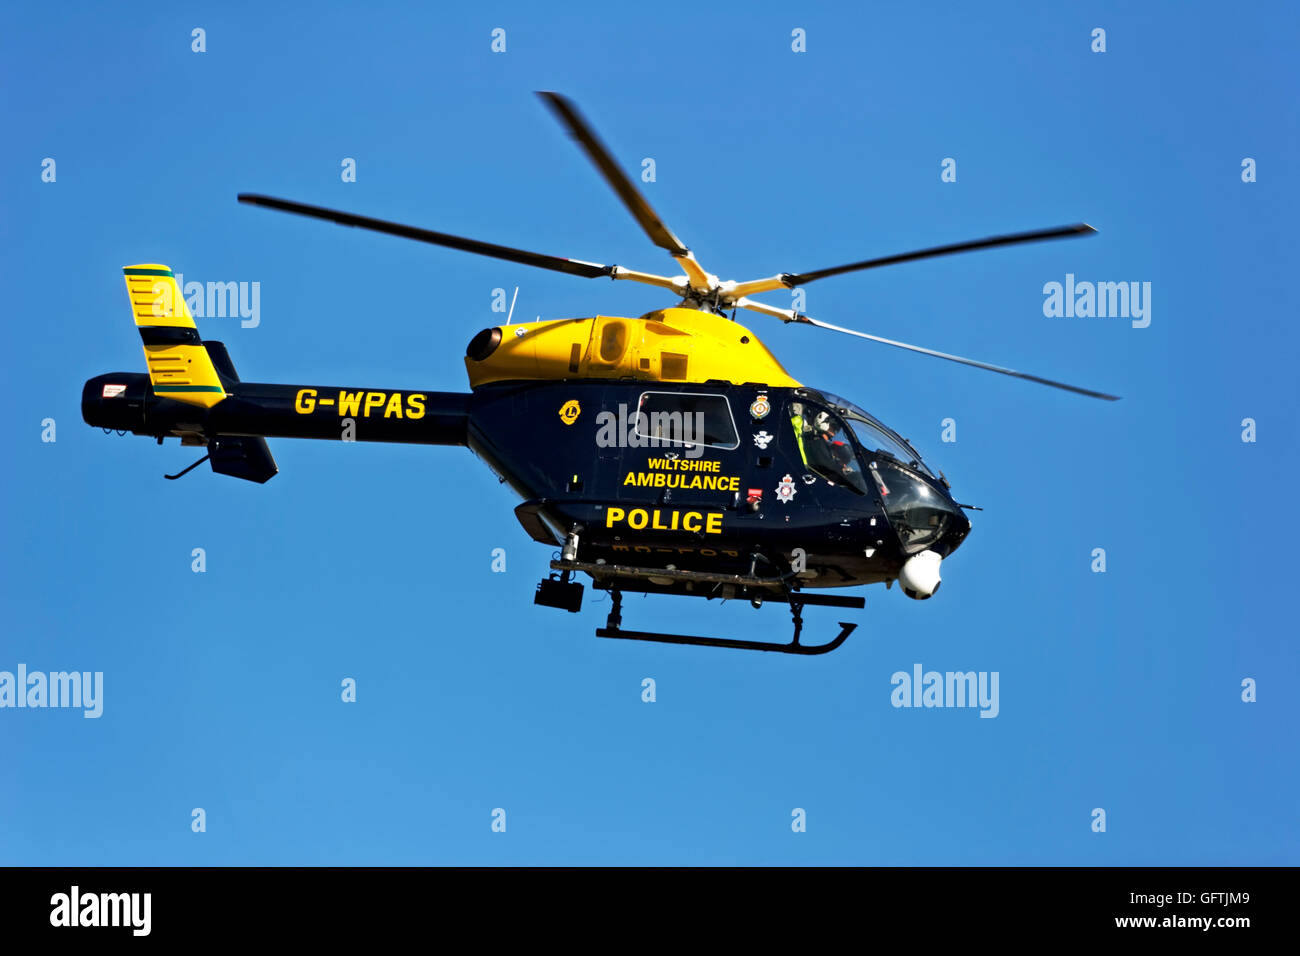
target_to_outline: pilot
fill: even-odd
[[[840,426],[827,412],[820,412],[814,422],[817,434],[826,444],[831,458],[842,473],[849,474],[856,470],[856,463],[851,446],[836,437]]]

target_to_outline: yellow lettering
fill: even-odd
[[[315,389],[300,389],[297,394],[295,400],[295,409],[300,414],[308,414],[312,412],[316,406],[315,397],[317,393]]]
[[[642,472],[630,471],[624,475],[622,485],[626,487],[643,487],[730,492],[739,492],[741,479],[737,476],[729,476],[713,474],[697,474],[687,475],[648,471]],[[703,462],[700,467],[707,466],[707,470],[716,470],[717,462]],[[658,459],[650,459],[649,466],[653,468],[662,465]]]
[[[367,392],[363,412],[364,417],[368,417],[372,409],[373,409],[384,403],[385,394],[381,392]]]
[[[394,415],[399,419],[403,417],[402,412],[402,397],[400,393],[393,393],[390,398],[385,408],[384,415],[385,419]]]
[[[674,509],[671,513],[671,526],[670,530],[677,530],[679,517],[679,512]]]
[[[407,396],[407,413],[406,417],[409,419],[419,419],[423,417],[425,413],[424,401],[426,397],[424,394],[412,394]]]
[[[652,470],[707,472],[716,473],[720,471],[721,461],[717,460],[668,459],[659,458],[650,458],[647,463],[647,467]]]
[[[713,534],[720,534],[722,530],[722,521],[723,515],[719,512],[714,512],[707,515],[706,533]]]
[[[611,507],[607,509],[606,524],[607,528],[611,527],[616,523],[621,521],[625,518],[625,513],[623,509],[615,507]]]
[[[628,516],[628,523],[631,528],[635,530],[641,530],[645,528],[649,521],[649,515],[647,511],[643,509],[633,509]]]
[[[339,394],[339,404],[340,416],[345,417],[354,417],[358,414],[363,393],[360,392],[350,393],[342,389]]]
[[[697,512],[688,512],[683,515],[682,522],[682,529],[688,532],[698,533],[700,529],[700,525],[703,516]],[[694,519],[694,527],[689,523]]]
[[[656,509],[653,513],[653,518],[651,527],[655,530],[669,530],[669,528],[661,522],[661,513],[659,509]]]

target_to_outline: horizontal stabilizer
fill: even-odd
[[[218,436],[209,443],[210,462],[213,472],[259,483],[264,483],[277,474],[278,469],[265,439],[260,437],[238,437]]]

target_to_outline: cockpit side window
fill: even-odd
[[[860,494],[867,494],[866,486],[852,441],[838,416],[823,407],[807,402],[795,401],[790,404],[790,419],[798,451],[804,465],[811,471],[836,484],[843,484]]]

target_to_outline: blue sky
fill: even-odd
[[[105,713],[0,709],[0,862],[20,864],[1297,864],[1297,658],[1292,598],[1297,419],[1293,270],[1297,251],[1296,8],[1174,3],[982,6],[716,4],[428,6],[184,4],[104,8],[8,4],[3,17],[2,249],[10,319],[3,362],[6,402],[0,669],[103,671]],[[261,487],[198,470],[178,483],[161,479],[196,458],[191,449],[102,434],[80,422],[80,384],[100,372],[144,369],[119,270],[128,263],[165,262],[191,279],[261,283],[261,324],[200,320],[203,335],[225,341],[245,381],[464,390],[463,345],[494,317],[492,289],[520,287],[516,317],[638,313],[666,303],[656,290],[572,278],[237,205],[237,191],[262,192],[567,256],[655,271],[668,266],[539,102],[536,88],[572,95],[629,170],[656,159],[650,202],[711,270],[735,279],[810,269],[945,242],[1085,220],[1100,230],[1091,238],[898,266],[809,285],[806,310],[816,318],[1124,395],[1112,405],[755,316],[748,322],[799,380],[848,396],[911,438],[977,511],[971,538],[946,564],[944,589],[926,604],[875,587],[848,643],[829,657],[804,659],[596,640],[606,608],[590,596],[580,617],[530,605],[550,554],[517,527],[510,493],[465,449],[272,441],[281,474]],[[999,672],[1000,711],[892,708],[890,675],[913,667]],[[784,612],[629,597],[627,621],[670,631],[786,636]],[[1043,316],[1044,283],[1077,279],[1152,283],[1152,322]],[[808,638],[832,637],[839,611],[809,610]],[[357,182],[340,182],[342,158],[357,159]],[[358,702],[340,702],[343,678],[357,680]],[[1242,158],[1257,160],[1258,182],[1241,182]],[[507,573],[491,573],[492,549],[506,549]],[[1090,51],[1092,28],[1106,29],[1107,52]],[[957,159],[957,182],[939,181],[945,157]],[[807,53],[791,52],[792,29],[806,29]],[[206,549],[207,572],[191,572],[192,548]],[[656,679],[657,702],[641,702],[642,678]],[[206,29],[206,53],[191,52],[192,28]],[[1242,702],[1242,679],[1257,680],[1258,702]],[[489,50],[494,27],[506,29],[506,53]],[[1107,572],[1091,572],[1093,548],[1106,549]],[[507,832],[490,831],[495,807],[507,810]],[[792,809],[806,810],[807,832],[791,832]],[[190,831],[194,807],[206,810],[207,832]]]

